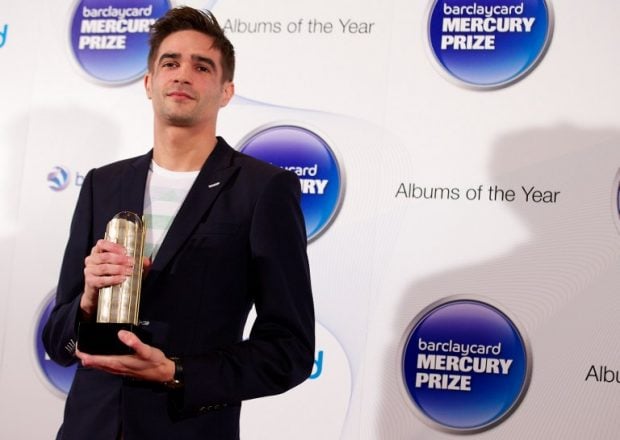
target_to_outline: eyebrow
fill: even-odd
[[[195,62],[201,62],[209,65],[212,69],[217,70],[217,66],[215,62],[210,58],[205,56],[199,55],[191,55],[191,59]],[[159,63],[166,59],[171,59],[176,60],[182,57],[180,53],[174,53],[163,53],[159,58]]]

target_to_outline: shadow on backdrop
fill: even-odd
[[[412,412],[413,401],[405,394],[400,363],[407,328],[422,309],[436,301],[453,295],[462,294],[490,300],[516,319],[522,332],[532,346],[533,372],[529,390],[518,408],[498,426],[472,436],[478,438],[604,438],[612,432],[620,432],[620,421],[610,408],[605,414],[605,403],[590,404],[585,401],[604,402],[601,394],[616,391],[592,388],[593,395],[577,394],[593,358],[606,358],[614,365],[620,365],[620,356],[615,336],[619,333],[620,299],[616,287],[620,282],[617,268],[620,261],[620,239],[617,226],[617,176],[620,165],[620,131],[610,128],[588,129],[567,124],[506,133],[495,141],[489,166],[494,185],[515,190],[519,199],[511,203],[502,202],[526,227],[530,239],[493,258],[414,281],[402,292],[390,342],[384,351],[383,369],[386,373],[372,438],[398,440],[450,438],[455,436],[428,427]],[[520,186],[562,191],[556,204],[524,202]],[[510,233],[499,226],[492,231],[476,231],[476,225],[463,225],[463,234],[472,233],[492,241],[494,234]]]

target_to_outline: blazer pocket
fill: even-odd
[[[206,224],[198,227],[191,239],[199,239],[205,237],[215,236],[220,235],[234,235],[239,229],[240,225],[235,223],[225,223],[221,222],[217,223]]]
[[[190,239],[189,244],[189,249],[190,253],[206,254],[211,254],[215,251],[219,254],[226,254],[231,249],[236,247],[235,243],[237,240],[240,225],[229,223],[213,223],[197,229]]]

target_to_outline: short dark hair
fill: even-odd
[[[235,54],[233,45],[225,35],[214,15],[209,11],[205,11],[185,6],[182,6],[171,9],[151,26],[149,40],[150,49],[148,56],[148,69],[152,72],[157,52],[163,40],[171,34],[179,31],[188,30],[195,30],[213,38],[213,47],[221,52],[222,76],[223,80],[233,81],[235,66]]]

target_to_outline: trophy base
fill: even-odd
[[[145,332],[143,328],[130,323],[110,323],[80,322],[78,329],[78,349],[82,352],[90,354],[105,355],[129,355],[134,353],[134,350],[122,343],[118,337],[119,330],[127,330],[137,335],[142,342],[149,343],[150,341],[149,334]]]

